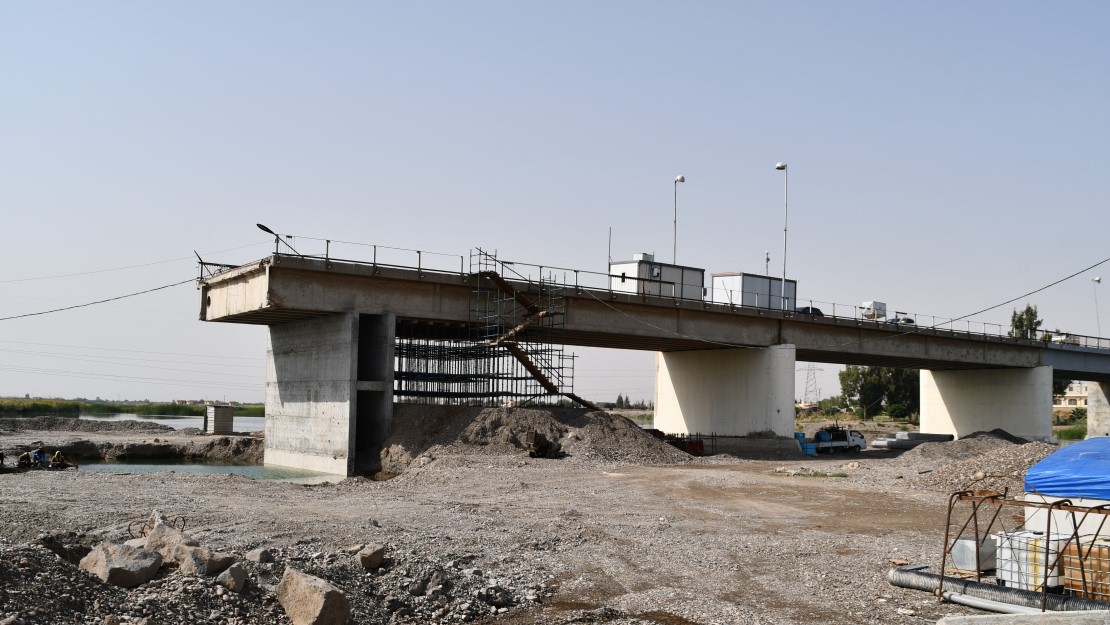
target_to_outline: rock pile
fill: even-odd
[[[129,623],[147,625],[193,622],[233,625],[291,623],[295,625],[326,625],[345,622],[351,613],[370,623],[470,622],[481,617],[505,613],[513,606],[533,606],[541,602],[546,587],[524,571],[503,571],[494,576],[468,565],[468,557],[428,557],[413,549],[398,553],[379,543],[357,544],[332,554],[314,551],[306,544],[283,548],[258,547],[236,557],[201,546],[192,536],[177,529],[156,511],[151,518],[149,535],[123,544],[102,543],[91,547],[92,537],[73,534],[40,536],[35,542],[19,545],[0,542],[0,623],[7,625]],[[52,597],[49,606],[38,605],[37,597]]]

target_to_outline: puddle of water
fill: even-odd
[[[285,467],[252,465],[227,465],[164,461],[156,464],[140,462],[82,463],[79,470],[83,472],[140,473],[167,472],[184,473],[235,474],[259,480],[270,480],[304,484],[315,484],[342,481],[345,476]]]
[[[157,423],[171,427],[178,430],[191,427],[202,428],[204,416],[143,415],[125,413],[101,415],[80,414],[79,418],[83,419],[101,421],[125,421],[132,420]],[[233,420],[233,431],[240,432],[265,431],[265,417],[247,416],[235,416]]]

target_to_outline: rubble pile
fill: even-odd
[[[926,443],[904,453],[895,462],[901,465],[909,488],[945,492],[952,492],[971,489],[987,489],[1002,492],[1008,490],[1011,495],[1022,492],[1025,472],[1034,464],[1058,449],[1057,445],[1038,442],[1014,442],[1017,437],[995,433],[979,433],[951,442]]]
[[[470,556],[427,557],[413,549],[392,552],[385,544],[358,544],[336,552],[313,552],[307,544],[281,548],[258,547],[241,556],[214,552],[170,525],[155,511],[150,535],[121,544],[99,543],[87,535],[42,535],[34,542],[19,544],[0,543],[0,621],[3,625],[113,623],[144,624],[198,622],[234,625],[281,623],[345,623],[347,614],[356,613],[369,622],[464,622],[504,613],[515,607],[541,604],[546,585],[525,570],[491,573],[470,566]],[[52,597],[48,605],[39,605],[37,597]]]

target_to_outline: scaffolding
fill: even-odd
[[[400,402],[472,405],[552,404],[570,400],[590,408],[597,408],[573,393],[574,356],[565,352],[562,333],[565,314],[564,286],[548,274],[533,280],[514,274],[510,263],[499,262],[495,255],[479,249],[471,253],[470,277],[475,286],[470,295],[469,322],[463,329],[426,330],[399,334],[395,347],[396,362],[394,396]]]

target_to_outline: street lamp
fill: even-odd
[[[788,165],[784,162],[779,162],[775,165],[775,169],[784,172],[784,241],[783,266],[783,275],[781,287],[781,308],[786,311],[786,299],[785,295],[786,275],[787,237],[788,211]]]
[[[1097,285],[1101,283],[1101,277],[1096,277],[1092,279],[1094,295],[1094,299],[1096,316],[1096,326],[1098,333],[1099,338],[1101,339],[1101,334],[1100,321],[1097,298]]]
[[[674,213],[673,236],[673,250],[672,263],[677,265],[676,249],[677,251],[677,184],[686,182],[684,175],[678,175],[674,180]]]
[[[279,242],[284,244],[298,256],[303,256],[278,234],[266,226],[258,222],[256,225],[262,231],[272,235],[275,237],[275,254],[279,253]]]

